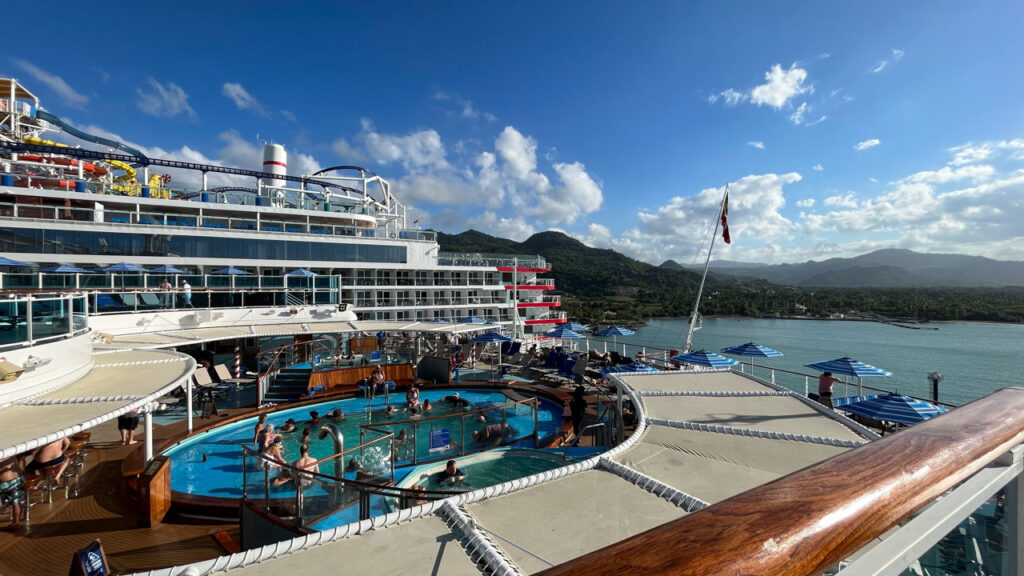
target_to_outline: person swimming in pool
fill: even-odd
[[[439,473],[439,480],[441,484],[445,484],[454,485],[465,480],[466,474],[459,469],[455,460],[447,461],[445,469]]]

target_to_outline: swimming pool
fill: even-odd
[[[309,411],[317,410],[322,423],[336,423],[344,436],[346,449],[360,444],[360,426],[369,424],[398,436],[404,427],[408,439],[404,446],[398,446],[396,467],[412,465],[413,461],[447,457],[458,455],[464,438],[467,449],[476,450],[487,447],[472,441],[472,432],[501,421],[502,412],[509,425],[509,437],[525,436],[533,431],[533,408],[523,404],[513,409],[495,409],[484,413],[484,421],[456,416],[466,411],[442,400],[456,392],[476,408],[501,405],[510,401],[500,390],[421,390],[420,400],[430,400],[434,407],[420,424],[395,425],[390,423],[409,419],[409,414],[400,410],[391,417],[385,415],[386,400],[380,396],[368,403],[363,397],[331,401],[294,408],[286,408],[270,413],[267,420],[277,428],[289,418],[296,420],[296,431],[283,434],[285,460],[298,459],[303,427],[311,427],[310,455],[320,460],[334,454],[332,438],[317,439],[318,426],[311,426]],[[172,490],[193,495],[226,498],[242,497],[243,471],[242,446],[254,447],[254,428],[258,418],[254,416],[194,435],[162,451],[170,458]],[[562,425],[562,406],[541,397],[537,416],[538,438],[555,433]],[[338,423],[324,417],[335,408],[342,408],[346,418]],[[404,406],[404,395],[392,395],[392,404]],[[249,475],[259,470],[250,464]],[[325,466],[324,473],[332,473],[331,466]],[[250,488],[256,478],[249,477]],[[452,414],[450,418],[433,418]],[[376,454],[380,458],[389,458],[384,454]],[[288,487],[282,487],[281,492],[286,493]],[[447,440],[447,449],[442,443]]]
[[[465,479],[453,485],[441,485],[438,474],[445,469],[445,461],[413,467],[396,486],[403,488],[422,486],[427,490],[454,491],[467,491],[479,489],[554,469],[569,463],[560,452],[504,447],[455,459],[460,470],[466,474]],[[314,530],[321,531],[345,525],[359,520],[358,506],[349,506],[318,520],[309,527]],[[375,495],[370,497],[371,516],[390,513],[398,507],[398,498]]]

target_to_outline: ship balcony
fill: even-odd
[[[534,308],[557,307],[561,306],[560,296],[542,296],[542,297],[523,299],[517,302],[517,308]]]
[[[557,312],[550,312],[537,317],[529,317],[523,320],[524,325],[554,324],[561,324],[567,322],[567,317],[565,313]]]
[[[504,285],[506,290],[510,290],[517,289],[522,291],[525,290],[552,290],[556,287],[553,279],[534,279],[526,283],[514,285],[508,284]]]

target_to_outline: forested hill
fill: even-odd
[[[646,300],[657,299],[667,303],[692,299],[699,281],[699,275],[692,271],[664,269],[628,257],[612,250],[592,248],[560,232],[546,232],[535,234],[522,243],[491,236],[473,230],[455,235],[437,233],[441,251],[499,253],[543,256],[552,268],[552,273],[544,275],[555,279],[557,289],[583,298],[620,297],[636,298],[643,291]]]
[[[562,308],[572,319],[585,322],[601,321],[614,313],[615,322],[638,321],[651,316],[688,316],[699,284],[699,274],[670,261],[658,266],[652,266],[610,250],[592,248],[559,232],[539,232],[522,243],[470,230],[456,235],[437,233],[441,251],[544,256],[553,270],[542,277],[554,278],[558,292],[564,294]],[[773,284],[763,279],[744,279],[720,274],[709,277],[700,309],[705,315],[800,315],[827,316],[834,313],[848,314],[852,311],[926,320],[982,320],[1012,322],[1024,322],[1024,287],[1001,288],[806,288]],[[866,276],[878,270],[849,272]],[[836,278],[841,272],[833,270],[831,274]],[[893,265],[890,275],[898,273]]]

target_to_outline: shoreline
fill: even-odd
[[[924,328],[931,324],[958,324],[1004,326],[1024,326],[1024,323],[975,320],[934,320],[920,321],[898,320],[886,320],[856,317],[857,318],[828,318],[797,316],[768,317],[752,316],[730,316],[706,315],[705,319],[767,320],[791,320],[814,321],[849,322],[869,322],[892,325],[907,324],[914,324],[916,328]],[[633,327],[644,326],[649,320],[670,320],[689,321],[688,317],[660,316],[646,318],[644,324],[629,325]]]

